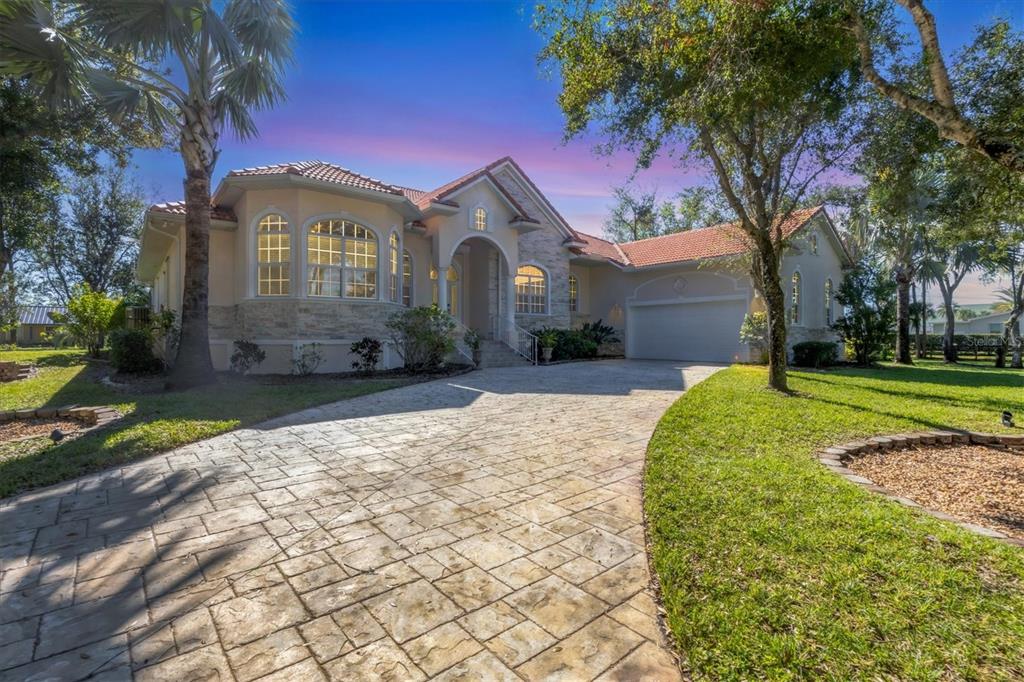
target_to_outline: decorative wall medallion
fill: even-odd
[[[687,283],[686,279],[679,277],[674,280],[672,287],[676,294],[682,296],[683,292],[686,287]]]

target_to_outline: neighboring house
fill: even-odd
[[[288,372],[303,344],[319,343],[324,360],[319,371],[342,371],[350,369],[349,344],[365,336],[387,340],[386,319],[402,307],[437,304],[496,344],[523,351],[525,331],[545,326],[565,327],[600,318],[620,330],[628,357],[727,362],[750,357],[737,335],[745,312],[763,307],[733,257],[747,251],[736,227],[722,226],[619,245],[574,230],[512,158],[506,157],[428,192],[389,184],[328,163],[311,161],[235,170],[224,178],[212,196],[209,274],[210,344],[215,368],[227,368],[233,340],[247,338],[268,352],[260,372]],[[819,207],[798,212],[782,228],[791,241],[781,268],[791,321],[791,341],[832,337],[827,324],[839,309],[833,298],[849,259],[825,211]],[[152,286],[152,307],[180,310],[184,269],[184,203],[174,202],[154,205],[148,211],[137,268],[138,279]],[[390,367],[402,362],[389,344],[382,363]]]
[[[23,346],[43,345],[50,342],[47,337],[59,326],[51,317],[51,313],[66,313],[66,308],[58,306],[24,305],[18,307],[18,323],[15,329],[11,331],[8,341]]]
[[[1010,312],[1003,312],[979,316],[970,320],[956,320],[953,331],[957,334],[1002,334],[1005,324],[1009,317]],[[942,335],[945,330],[945,321],[934,321],[933,326],[933,333]]]

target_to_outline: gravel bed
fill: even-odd
[[[923,506],[947,513],[965,521],[996,529],[1016,538],[1024,539],[1024,452],[1017,450],[1005,450],[976,445],[931,447],[875,452],[854,459],[848,464],[849,468],[895,493],[909,498]]]

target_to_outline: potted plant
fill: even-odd
[[[467,346],[471,349],[473,362],[476,367],[480,366],[482,357],[481,344],[481,336],[475,329],[468,329],[464,335],[463,339]]]
[[[539,346],[540,346],[544,363],[550,363],[554,347],[558,339],[558,335],[556,331],[551,329],[545,329],[538,333],[537,337]]]

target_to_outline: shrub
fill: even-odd
[[[835,365],[838,357],[838,347],[834,342],[814,341],[804,341],[793,345],[793,366],[820,368]]]
[[[552,343],[552,361],[592,358],[597,356],[598,343],[580,330],[545,327],[532,332],[541,340],[542,347],[545,342]]]
[[[893,330],[896,322],[895,295],[895,282],[879,268],[868,264],[861,264],[847,273],[836,294],[836,298],[845,311],[845,315],[832,324],[832,329],[843,339],[858,365],[866,366],[882,356],[886,348],[890,346],[894,336]]]
[[[421,372],[434,371],[443,365],[446,356],[456,348],[453,336],[455,324],[450,315],[436,306],[423,306],[403,310],[392,315],[386,323],[397,351],[403,359],[405,368],[413,372]]]
[[[349,350],[358,357],[358,360],[352,362],[352,368],[363,374],[370,374],[376,369],[383,351],[383,345],[379,340],[369,337],[365,337],[359,341],[352,343]]]
[[[322,362],[323,358],[319,343],[302,344],[298,357],[293,359],[293,373],[302,376],[308,376],[315,372]]]
[[[558,341],[562,330],[546,328],[539,331],[536,335],[538,341],[538,345],[542,348],[554,348]]]
[[[599,346],[604,343],[614,343],[620,341],[615,335],[615,329],[608,325],[604,325],[602,319],[598,319],[597,321],[592,323],[588,322],[584,324],[579,328],[579,332],[585,339],[589,339]]]
[[[266,359],[266,352],[257,344],[251,341],[245,340],[237,340],[233,342],[234,350],[230,358],[230,367],[233,372],[244,375],[248,373],[253,367],[261,364]]]
[[[93,291],[86,283],[76,287],[73,297],[68,302],[66,313],[52,315],[53,319],[61,325],[60,329],[78,344],[85,347],[91,356],[98,357],[104,343],[105,334],[110,330],[118,305],[118,301],[98,292]]]
[[[749,346],[754,353],[758,363],[767,365],[768,359],[768,337],[769,333],[767,316],[765,312],[746,313],[739,332],[739,338],[741,342]]]
[[[153,354],[152,345],[152,338],[146,331],[133,329],[117,329],[110,334],[110,362],[119,372],[135,374],[150,373],[162,370],[162,362]]]

